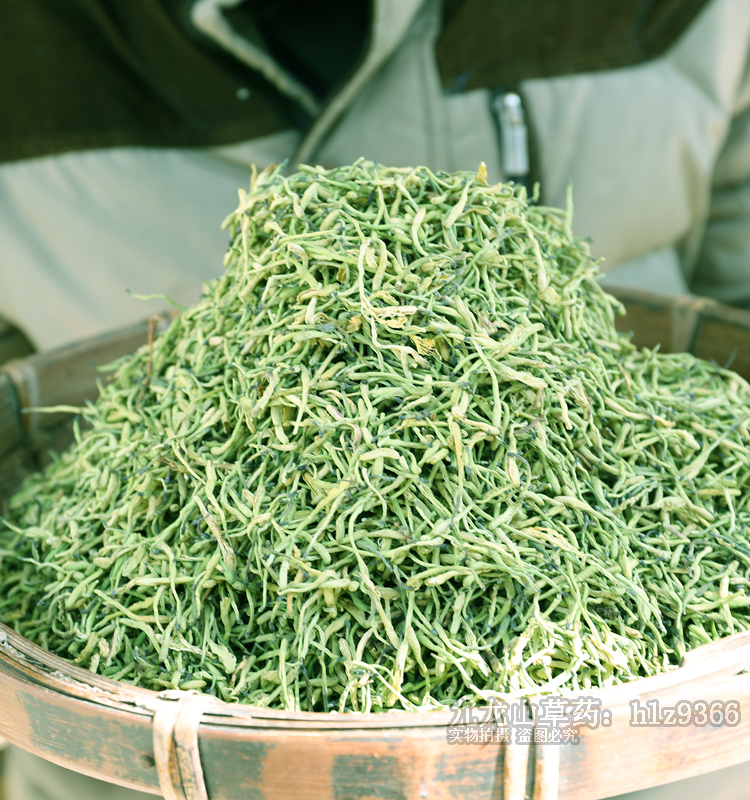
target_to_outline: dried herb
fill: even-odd
[[[381,711],[394,706],[411,709],[450,704],[468,693],[473,699],[605,686],[670,669],[687,649],[747,627],[750,620],[748,510],[750,387],[738,376],[689,356],[639,352],[613,329],[617,303],[600,289],[586,245],[572,237],[569,212],[540,207],[511,185],[487,186],[482,176],[387,168],[360,162],[341,169],[305,168],[288,178],[277,167],[259,174],[226,223],[232,235],[225,276],[207,285],[204,297],[149,345],[114,365],[114,379],[83,413],[90,426],[46,472],[29,480],[12,501],[0,543],[0,618],[37,643],[103,675],[152,688],[204,689],[230,701],[290,709]]]

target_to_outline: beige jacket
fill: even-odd
[[[439,0],[376,0],[370,50],[351,79],[322,110],[275,61],[232,29],[224,12],[238,0],[197,0],[192,11],[194,26],[233,56],[260,71],[288,95],[318,114],[304,139],[296,129],[221,148],[206,150],[125,148],[84,151],[0,165],[0,314],[22,326],[37,345],[44,348],[127,324],[164,305],[164,300],[138,301],[127,293],[166,295],[180,303],[194,302],[202,281],[220,272],[226,238],[218,226],[235,204],[237,187],[247,185],[249,165],[286,159],[342,164],[361,156],[392,165],[426,164],[436,170],[472,169],[485,160],[492,180],[504,177],[488,89],[448,95],[442,91],[433,49],[440,25]],[[665,56],[634,67],[523,82],[527,120],[537,146],[544,203],[564,205],[567,183],[573,180],[576,233],[593,238],[592,248],[613,280],[664,292],[698,291],[728,302],[750,303],[750,4],[745,0],[712,0]]]

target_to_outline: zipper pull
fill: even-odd
[[[493,97],[491,103],[492,112],[498,127],[500,140],[501,168],[506,178],[529,188],[529,180],[530,166],[528,132],[521,96],[515,92],[504,92],[498,91]]]

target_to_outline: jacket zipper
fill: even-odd
[[[530,188],[530,167],[529,138],[525,112],[521,96],[517,92],[496,90],[491,99],[491,108],[498,130],[500,145],[501,168],[506,179]]]

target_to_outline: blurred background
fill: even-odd
[[[689,291],[742,307],[750,304],[750,73],[748,69],[750,6],[743,0],[559,0],[520,4],[506,0],[333,0],[317,4],[291,0],[11,0],[4,5],[0,61],[0,360],[122,327],[168,306],[164,299],[138,300],[131,295],[164,295],[184,305],[198,298],[202,281],[220,274],[227,238],[220,224],[236,203],[238,186],[248,187],[250,165],[281,161],[344,164],[361,156],[395,166],[424,164],[435,170],[475,169],[484,160],[491,181],[513,180],[540,191],[539,202],[563,207],[572,181],[575,232],[588,238],[609,284],[676,296]]]
[[[589,239],[607,285],[631,298],[645,292],[664,298],[636,303],[640,331],[675,349],[697,347],[724,363],[745,363],[750,325],[742,311],[708,312],[714,300],[741,310],[750,307],[750,4],[745,0],[543,0],[327,0],[322,4],[293,0],[6,0],[0,37],[0,363],[130,326],[177,303],[190,304],[199,297],[203,282],[220,274],[227,237],[220,224],[236,205],[238,187],[248,188],[251,168],[279,161],[340,165],[363,157],[393,166],[426,165],[434,170],[472,170],[485,161],[491,182],[513,180],[543,204],[565,206],[572,185],[574,232]],[[15,787],[3,800],[120,797],[124,790],[85,781],[17,754],[5,785]],[[659,798],[711,796],[728,800],[750,796],[745,766],[638,795]]]

